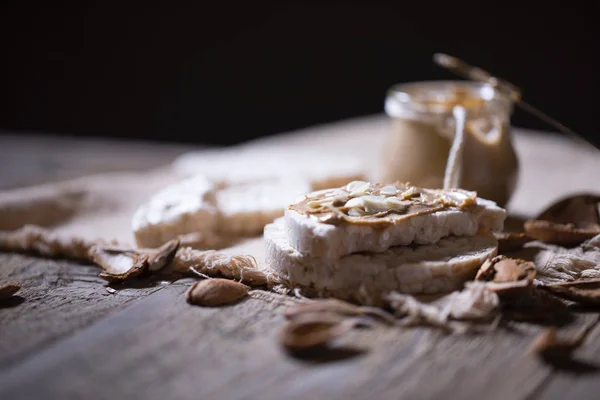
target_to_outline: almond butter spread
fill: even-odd
[[[428,214],[448,209],[457,209],[462,210],[476,205],[476,193],[460,189],[440,190],[419,188],[407,183],[383,184],[359,181],[354,181],[343,187],[310,193],[300,202],[289,206],[289,209],[316,219],[320,222],[332,224],[350,223],[357,224],[391,224],[420,215]]]

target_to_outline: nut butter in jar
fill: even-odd
[[[518,171],[518,162],[510,137],[510,117],[513,105],[508,97],[488,84],[465,81],[430,81],[396,85],[388,91],[384,109],[391,118],[391,128],[384,151],[381,181],[387,182],[401,181],[428,188],[442,188],[446,166],[457,127],[462,126],[463,149],[461,155],[462,168],[458,177],[459,187],[477,192],[478,196],[495,201],[502,207],[507,203],[515,188]],[[465,120],[458,124],[453,114],[454,106],[461,106],[465,113]]]

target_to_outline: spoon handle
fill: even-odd
[[[597,145],[590,142],[582,136],[522,99],[521,96],[521,90],[516,86],[509,82],[493,76],[486,71],[478,67],[473,66],[455,57],[441,53],[436,53],[433,57],[435,63],[451,71],[460,76],[473,80],[486,83],[509,96],[519,108],[533,115],[562,133],[568,135],[579,142],[592,147],[599,151],[600,149]]]

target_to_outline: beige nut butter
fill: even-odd
[[[512,103],[508,97],[486,84],[464,81],[431,81],[396,85],[389,90],[385,104],[386,113],[391,117],[390,131],[384,151],[380,180],[386,182],[401,181],[428,188],[442,188],[447,161],[457,125],[452,114],[453,109],[457,104],[465,108],[466,114],[460,183],[462,189],[476,191],[478,196],[492,200],[503,206],[508,202],[515,188],[518,169],[518,162],[510,137],[510,115],[512,111]]]
[[[358,225],[383,225],[394,224],[407,219],[448,209],[463,210],[477,208],[476,193],[458,189],[440,190],[421,188],[400,183],[392,184],[373,183],[361,181],[354,181],[341,188],[323,190],[307,194],[304,199],[289,206],[290,209],[313,218],[322,223],[337,224],[348,223]]]

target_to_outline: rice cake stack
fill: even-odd
[[[472,279],[485,260],[496,255],[498,244],[491,231],[502,231],[507,212],[491,201],[476,197],[476,193],[458,189],[442,190],[426,189],[399,183],[385,185],[360,181],[354,181],[343,187],[316,191],[308,194],[300,201],[289,206],[283,216],[265,227],[266,259],[270,268],[293,287],[301,287],[306,295],[329,296],[364,302],[368,298],[375,299],[390,291],[415,294],[422,293],[442,293],[462,288],[465,281]]]

